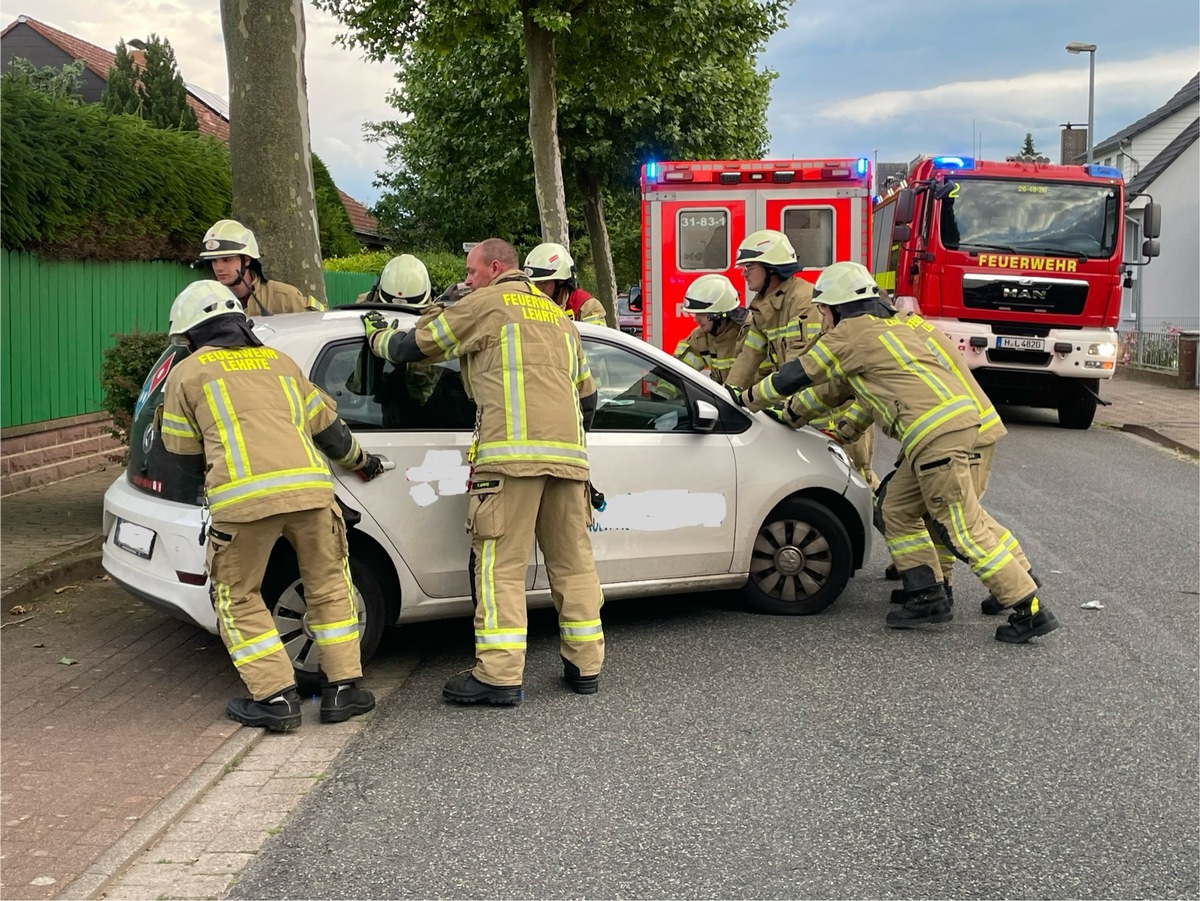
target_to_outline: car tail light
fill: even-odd
[[[207,576],[204,572],[199,574],[180,571],[176,571],[177,578],[181,583],[193,585],[204,585],[207,580]]]

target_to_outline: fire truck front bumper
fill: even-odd
[[[933,320],[933,324],[937,325],[958,348],[973,370],[986,369],[1021,371],[1074,379],[1109,379],[1114,375],[1119,349],[1117,333],[1111,329],[1088,329],[1038,328],[1014,325],[1011,329],[979,323],[951,322]]]

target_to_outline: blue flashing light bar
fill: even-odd
[[[857,161],[857,174],[861,176],[866,174],[868,170],[868,160],[865,158],[859,158]]]
[[[646,164],[646,177],[649,179],[657,179],[657,162],[652,161]]]
[[[947,156],[933,158],[933,164],[935,168],[968,170],[974,169],[975,165],[974,159],[969,157]]]
[[[1121,170],[1115,167],[1095,164],[1091,164],[1084,167],[1089,175],[1099,178],[1109,178],[1122,179],[1123,177]]]

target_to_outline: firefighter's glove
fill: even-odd
[[[387,338],[386,333],[395,326],[389,326],[383,314],[377,310],[372,310],[362,315],[366,339],[373,352],[379,355]]]
[[[382,458],[376,455],[367,453],[363,464],[359,469],[355,470],[358,476],[364,481],[368,482],[376,478],[384,472],[384,466]]]
[[[791,427],[789,422],[783,410],[778,408],[770,407],[763,410],[766,416],[775,421],[787,426]]]
[[[827,429],[816,429],[828,438],[838,444],[839,446],[845,444],[845,440],[838,432]]]
[[[735,405],[741,406],[742,404],[741,397],[742,389],[736,386],[726,384],[725,387],[729,394]]]

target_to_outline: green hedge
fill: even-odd
[[[431,251],[408,251],[424,263],[429,273],[435,295],[452,285],[465,280],[465,256],[439,250]],[[337,258],[324,259],[323,268],[330,272],[380,273],[387,262],[397,253],[388,251],[378,251]]]
[[[229,216],[232,189],[227,148],[216,140],[193,133],[158,129],[133,116],[107,114],[99,105],[78,105],[54,99],[13,78],[0,79],[4,126],[0,130],[0,230],[5,248],[35,252],[46,259],[136,260],[192,260],[200,237],[215,220]]]

